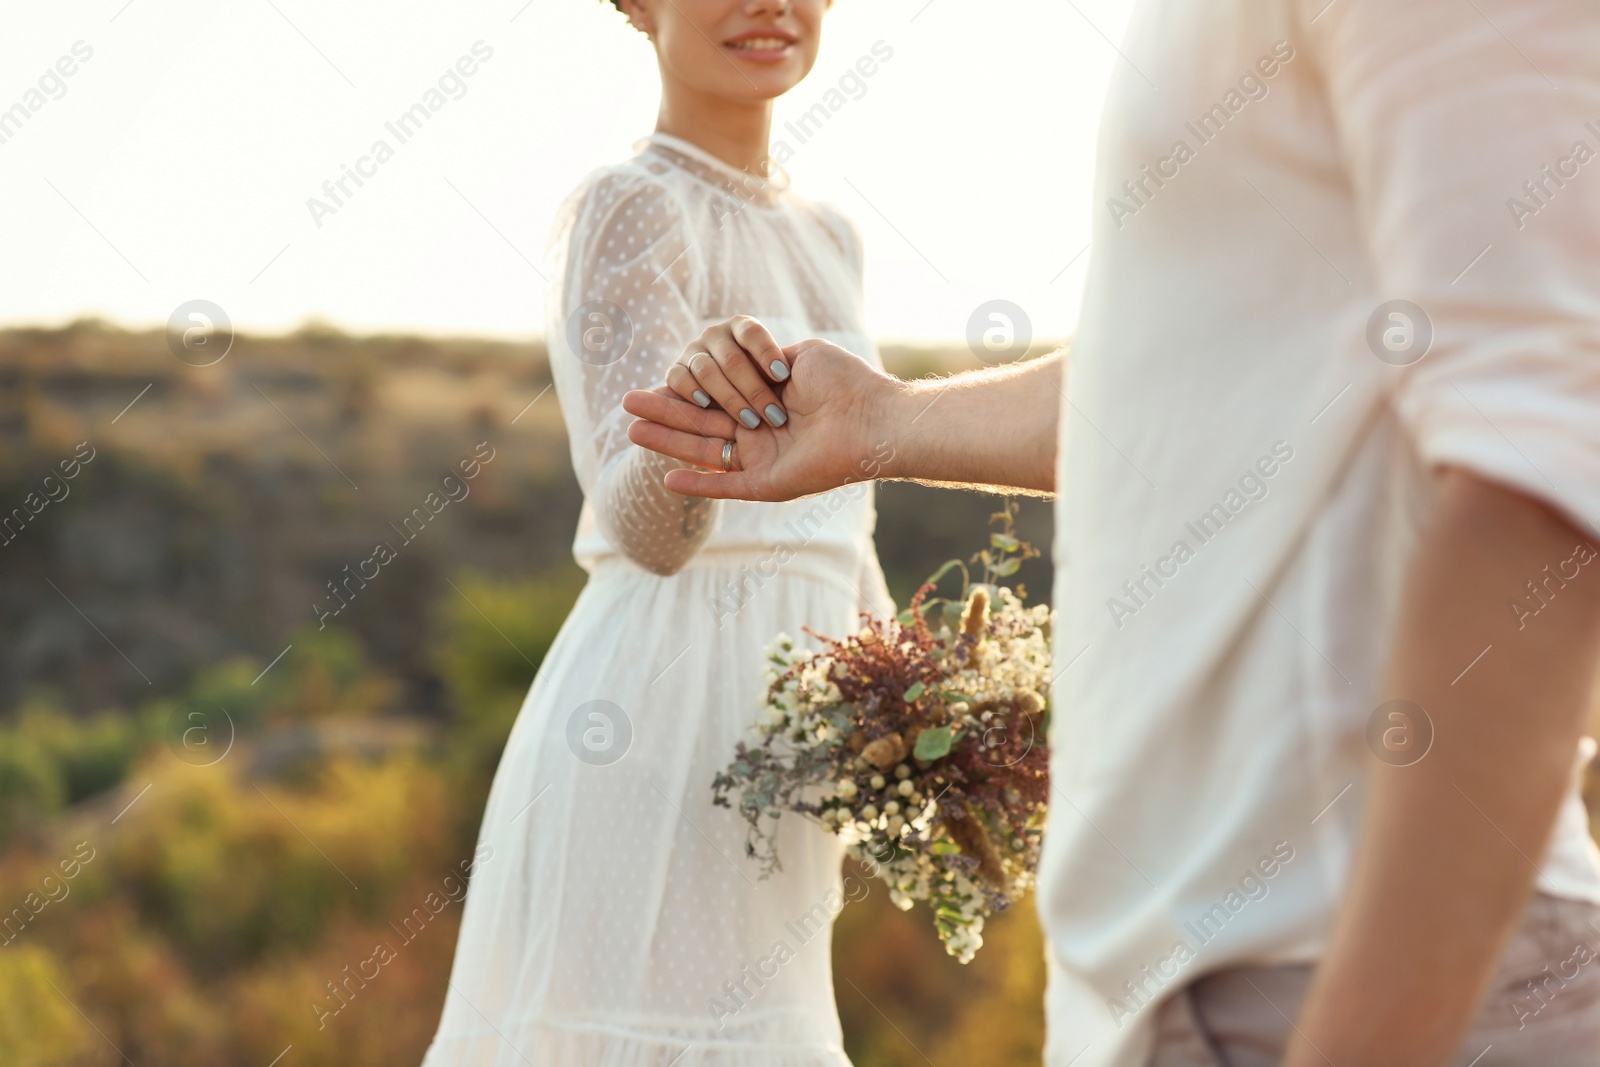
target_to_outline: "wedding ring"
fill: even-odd
[[[721,461],[723,472],[728,473],[733,471],[732,456],[734,445],[734,440],[726,440],[721,451]]]

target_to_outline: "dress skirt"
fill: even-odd
[[[802,625],[839,637],[858,628],[856,589],[827,563],[809,565],[803,552],[768,579],[752,581],[751,561],[710,552],[676,575],[661,578],[614,557],[598,563],[534,680],[508,740],[489,795],[441,1024],[423,1067],[847,1067],[831,981],[831,919],[843,904],[839,840],[797,817],[784,819],[779,844],[783,870],[764,880],[744,853],[746,824],[735,810],[712,806],[711,781],[762,716],[764,648],[782,631],[803,642]]]

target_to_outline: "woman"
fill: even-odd
[[[667,492],[662,477],[678,465],[629,443],[623,393],[658,385],[702,329],[739,311],[759,315],[781,345],[819,335],[861,354],[874,351],[860,324],[860,244],[846,219],[793,197],[767,155],[773,99],[797,84],[814,63],[825,0],[613,0],[656,49],[663,87],[658,129],[629,161],[596,172],[571,196],[556,233],[562,275],[553,295],[546,336],[577,475],[586,497],[573,552],[592,576],[546,658],[508,741],[488,802],[445,1009],[425,1067],[537,1064],[541,1067],[839,1067],[846,1064],[833,996],[828,933],[843,899],[837,839],[798,822],[784,829],[782,873],[762,881],[744,855],[744,821],[711,803],[711,779],[748,734],[764,688],[763,647],[781,632],[855,630],[858,610],[892,611],[870,539],[874,516],[869,482],[800,504],[714,503]],[[670,377],[704,408],[716,401],[748,426],[785,420],[776,395],[747,364],[723,378],[699,351]]]

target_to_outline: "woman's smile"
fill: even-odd
[[[745,61],[763,64],[776,64],[786,61],[796,50],[798,39],[795,35],[775,27],[760,27],[743,32],[725,41],[722,48]]]

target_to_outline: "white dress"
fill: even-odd
[[[871,482],[791,503],[710,502],[678,497],[660,486],[670,462],[629,443],[620,399],[627,389],[655,387],[686,344],[706,326],[740,312],[759,316],[782,344],[817,335],[877,360],[861,324],[859,238],[843,217],[733,169],[684,141],[656,134],[629,161],[594,173],[570,198],[557,229],[555,290],[546,326],[551,362],[585,502],[573,551],[591,577],[546,658],[510,735],[489,796],[443,1016],[424,1067],[845,1067],[830,961],[831,922],[843,903],[838,840],[796,818],[779,841],[784,870],[764,881],[744,854],[745,823],[733,810],[712,806],[711,782],[761,713],[763,649],[779,632],[853,633],[859,609],[892,611],[871,541],[874,513]]]

